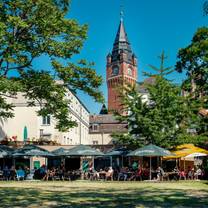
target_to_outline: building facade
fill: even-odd
[[[44,117],[38,116],[36,112],[41,108],[38,104],[36,106],[30,107],[27,104],[27,100],[19,93],[16,98],[9,98],[7,102],[13,103],[14,107],[14,117],[2,120],[0,124],[0,140],[7,138],[17,141],[25,141],[23,140],[32,141],[38,141],[43,140],[48,142],[52,141],[57,144],[66,145],[89,144],[89,112],[87,108],[83,104],[76,95],[69,91],[66,94],[66,99],[70,100],[69,106],[70,114],[71,119],[77,122],[78,126],[70,129],[68,132],[60,132],[55,128],[56,124],[56,120],[50,115]]]
[[[126,123],[122,123],[118,122],[112,114],[107,114],[105,115],[91,115],[90,118],[90,130],[89,128],[90,135],[90,139],[92,144],[95,145],[106,145],[113,144],[113,141],[111,135],[114,133],[127,133],[128,130],[127,125]]]

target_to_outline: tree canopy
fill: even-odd
[[[77,124],[70,119],[68,105],[70,101],[65,99],[66,89],[76,92],[76,90],[82,90],[91,96],[97,101],[102,102],[103,98],[102,94],[98,89],[102,82],[101,76],[97,76],[92,64],[84,60],[77,61],[76,63],[71,61],[72,56],[80,53],[84,42],[87,37],[87,25],[79,25],[77,20],[65,18],[69,8],[69,0],[59,0],[5,0],[0,2],[0,117],[4,118],[13,116],[12,110],[14,106],[7,102],[7,97],[15,97],[19,91],[29,100],[27,105],[34,106],[37,102],[41,107],[38,115],[46,115],[50,114],[57,119],[57,129],[64,131]],[[33,67],[34,60],[43,55],[47,56],[52,66],[51,70],[46,70],[42,68]]]
[[[183,86],[185,90],[191,93],[195,97],[201,98],[205,98],[204,101],[204,105],[208,107],[207,99],[208,93],[208,27],[202,27],[204,28],[199,28],[195,34],[194,35],[191,44],[186,47],[179,50],[178,55],[178,60],[176,64],[176,71],[181,72],[185,71],[187,75],[187,80],[184,81]]]

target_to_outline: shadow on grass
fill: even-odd
[[[75,208],[86,207],[94,208],[119,207],[119,208],[126,207],[130,208],[139,207],[208,207],[208,190],[200,190],[201,194],[197,194],[197,190],[166,189],[164,188],[154,188],[148,187],[139,189],[133,188],[126,188],[124,183],[124,188],[119,190],[119,189],[94,189],[96,190],[88,189],[83,187],[83,190],[79,188],[71,188],[68,190],[61,191],[52,186],[50,191],[50,189],[26,188],[0,188],[0,207],[26,207],[71,207]]]

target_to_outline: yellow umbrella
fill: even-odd
[[[179,158],[186,157],[188,155],[195,153],[203,153],[208,154],[208,151],[202,148],[194,146],[193,144],[182,144],[184,145],[180,145],[176,147],[176,151],[172,151],[172,154],[173,152],[174,156],[168,156],[162,157],[165,159],[170,159]]]

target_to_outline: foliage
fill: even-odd
[[[190,101],[189,97],[182,97],[180,87],[167,80],[165,77],[167,75],[172,71],[171,67],[164,68],[164,58],[165,60],[164,51],[160,57],[161,61],[161,66],[159,69],[156,67],[150,67],[156,71],[156,74],[150,74],[153,81],[151,84],[145,84],[145,88],[147,89],[148,93],[149,101],[144,101],[143,96],[138,93],[138,87],[137,86],[126,88],[123,95],[123,105],[126,106],[126,110],[129,112],[128,115],[124,115],[116,114],[117,119],[121,121],[127,121],[129,128],[129,135],[112,135],[120,141],[127,145],[134,146],[142,146],[151,143],[164,147],[173,147],[181,143],[181,135],[186,135],[188,138],[187,130],[196,124],[198,118],[194,115],[190,109],[192,109],[192,104]],[[195,137],[191,137],[188,139],[195,143]]]
[[[208,108],[208,98],[207,100],[208,92],[208,27],[204,27],[198,29],[193,38],[191,44],[186,47],[179,50],[178,55],[178,60],[176,64],[176,71],[181,72],[185,71],[188,77],[186,81],[183,84],[184,89],[189,92],[194,96],[201,99],[203,106]]]
[[[204,27],[198,29],[194,35],[191,44],[186,47],[179,50],[178,55],[178,61],[176,65],[176,70],[179,72],[186,71],[187,79],[183,82],[182,87],[185,92],[186,92],[186,96],[190,96],[193,107],[194,105],[193,112],[198,117],[198,121],[196,126],[197,130],[198,137],[203,138],[203,134],[207,134],[208,126],[208,118],[205,116],[199,116],[199,112],[201,108],[208,109],[208,27]]]
[[[102,94],[98,89],[102,82],[101,76],[97,76],[92,64],[82,60],[75,64],[70,62],[72,56],[79,53],[87,36],[87,25],[79,25],[76,20],[64,18],[68,12],[69,0],[63,0],[59,1],[55,0],[29,0],[25,1],[21,0],[6,0],[0,2],[0,118],[13,117],[12,110],[14,106],[7,101],[8,97],[16,98],[17,92],[21,92],[27,98],[29,98],[28,105],[33,106],[37,104],[41,104],[41,110],[37,113],[40,115],[52,114],[57,120],[57,129],[64,131],[77,124],[70,120],[68,106],[69,100],[65,100],[66,88],[76,92],[76,90],[82,90],[90,95],[97,101],[102,102],[103,98]],[[50,60],[52,67],[50,71],[33,67],[34,60],[43,55]],[[57,82],[54,80],[62,80]]]
[[[205,1],[203,5],[203,10],[204,16],[207,16],[208,14],[208,1]]]

